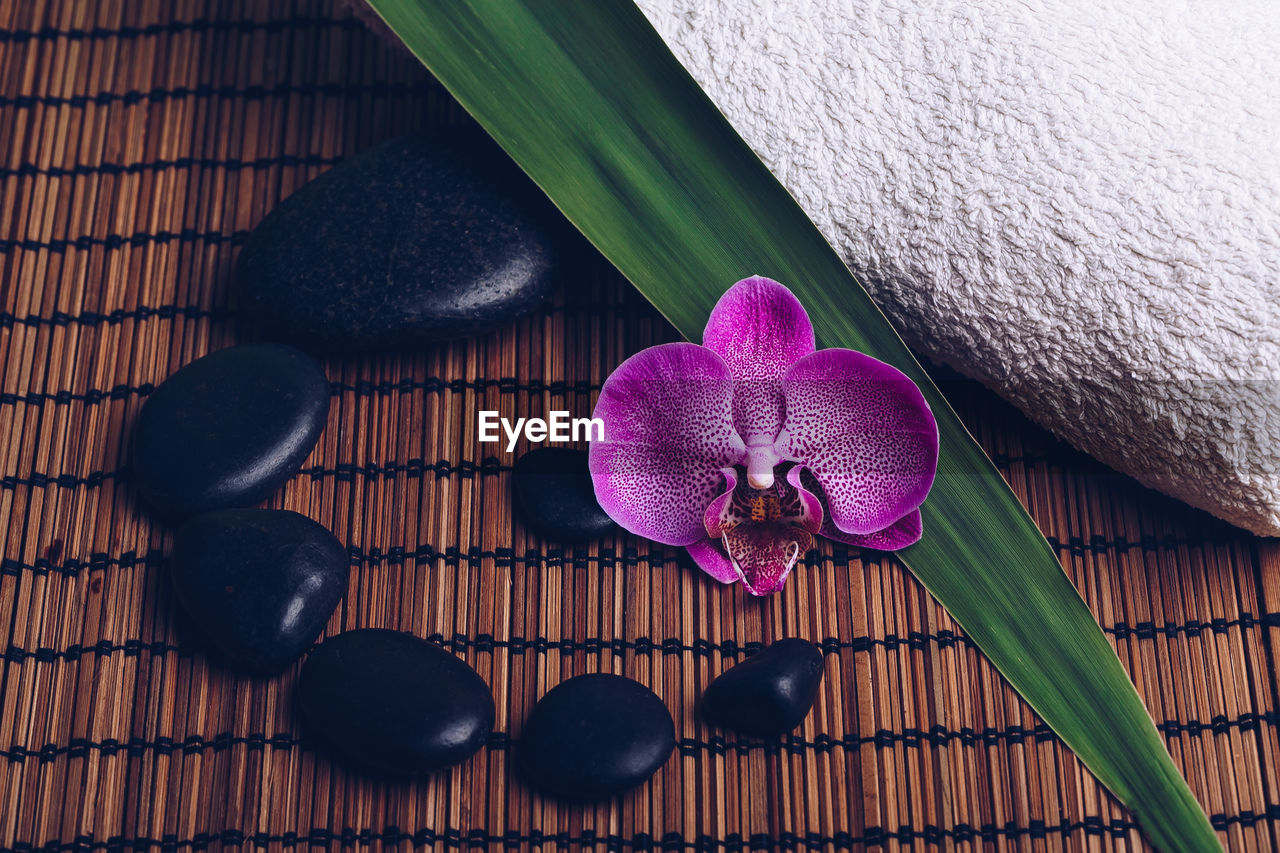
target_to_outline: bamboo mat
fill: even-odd
[[[630,352],[676,336],[604,263],[559,291],[552,305],[495,334],[406,355],[327,360],[335,404],[318,448],[275,501],[327,524],[351,550],[351,586],[327,631],[386,625],[433,638],[466,659],[494,687],[497,731],[480,754],[452,772],[406,784],[365,778],[331,762],[298,734],[291,697],[297,668],[276,679],[245,679],[213,668],[190,648],[166,584],[170,531],[138,510],[129,483],[127,445],[132,421],[154,384],[199,355],[246,338],[234,321],[233,259],[243,236],[277,201],[339,160],[399,132],[466,120],[424,72],[325,2],[0,1],[0,536],[0,617],[5,651],[0,696],[0,847],[17,850],[161,850],[427,847],[442,850],[724,851],[893,849],[1126,850],[1142,845],[1132,821],[1008,688],[923,588],[892,558],[824,543],[804,558],[783,593],[760,603],[701,577],[675,551],[627,536],[570,549],[529,534],[511,514],[510,456],[485,453],[473,439],[478,408],[529,417],[557,407],[587,413],[604,375]],[[1050,539],[1129,670],[1190,784],[1232,850],[1275,849],[1280,810],[1274,656],[1280,633],[1280,551],[1141,487],[1059,444],[975,384],[950,379],[947,393]],[[510,744],[537,698],[565,677],[592,671],[620,672],[654,687],[676,716],[679,750],[649,785],[608,805],[568,808],[535,796],[510,774]],[[800,731],[770,742],[706,728],[692,710],[707,681],[761,642],[794,635],[821,642],[827,665],[819,701]]]

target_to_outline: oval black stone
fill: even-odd
[[[643,684],[613,674],[592,674],[573,677],[550,690],[536,705],[527,722],[517,749],[517,769],[530,785],[543,793],[571,800],[597,800],[620,794],[643,783],[661,767],[675,747],[674,721],[659,697]]]
[[[267,215],[248,237],[237,266],[247,317],[272,336],[311,349],[394,349],[494,329],[540,303],[548,292],[572,231],[557,210],[496,144],[480,130],[452,128],[392,139],[344,162],[295,192]]]
[[[303,664],[296,697],[306,730],[340,754],[365,767],[395,773],[418,773],[457,764],[476,752],[484,744],[492,729],[495,713],[493,697],[487,685],[470,666],[441,647],[407,633],[381,629],[360,629],[339,634],[321,643]]]
[[[750,735],[773,736],[791,731],[802,722],[816,698],[823,671],[823,657],[814,644],[803,639],[789,638],[779,640],[724,672],[707,687],[702,698],[702,708],[707,719],[714,724]]]
[[[321,632],[346,589],[349,570],[348,552],[326,527],[291,511],[264,509],[226,509],[199,514],[186,521],[176,533],[173,574],[176,593],[197,633],[230,666],[259,675],[279,672],[303,654]]]
[[[587,540],[609,534],[615,529],[614,523],[597,502],[588,468],[588,457],[585,452],[570,448],[547,447],[530,450],[517,460],[513,469],[513,488],[517,505],[526,524],[541,535],[566,542]]]
[[[216,351],[185,366],[161,383],[145,401],[135,429],[133,463],[137,486],[152,506],[164,515],[181,516],[202,510],[251,505],[268,497],[296,472],[314,446],[325,424],[330,404],[330,388],[321,367],[305,353],[281,344],[247,344]]]

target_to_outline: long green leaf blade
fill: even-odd
[[[924,509],[925,537],[899,555],[1025,699],[1110,790],[1132,810],[1151,840],[1163,850],[1220,850],[1214,831],[1176,768],[1119,660],[1043,536],[879,310],[803,212],[745,144],[674,57],[634,4],[617,0],[370,0],[370,5],[611,262],[687,337],[696,341],[713,305],[730,283],[754,273],[785,282],[811,312],[820,346],[854,347],[896,365],[921,385],[938,419],[942,443],[938,478]]]

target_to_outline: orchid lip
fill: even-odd
[[[771,484],[761,489],[742,477],[740,468],[723,469],[725,491],[711,503],[705,515],[709,543],[718,541],[731,570],[719,563],[708,570],[720,578],[728,576],[741,581],[750,594],[760,597],[779,590],[800,558],[811,546],[813,536],[821,526],[823,514],[820,502],[801,485],[799,465],[784,465],[770,470]],[[713,559],[705,544],[698,549],[705,559]]]

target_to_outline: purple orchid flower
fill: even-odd
[[[740,280],[717,302],[704,331],[703,344],[673,343],[648,348],[627,359],[604,383],[594,414],[604,425],[603,440],[590,443],[589,463],[597,498],[606,512],[625,529],[660,543],[686,547],[700,568],[722,583],[742,582],[753,596],[776,592],[816,534],[860,547],[893,550],[915,543],[923,533],[919,509],[934,481],[938,452],[938,426],[919,388],[899,370],[862,353],[844,349],[816,350],[812,325],[802,305],[786,287],[765,277]]]

